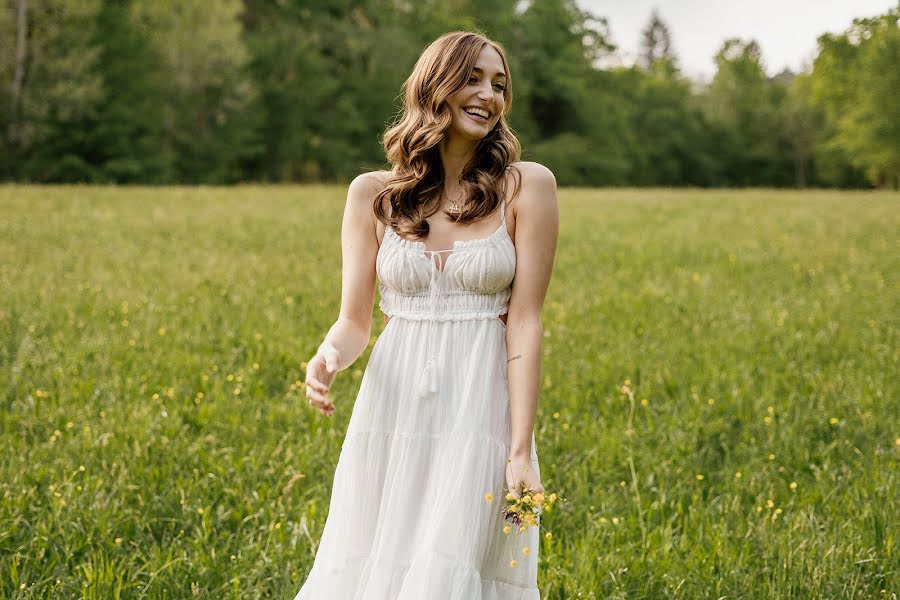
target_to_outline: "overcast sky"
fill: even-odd
[[[681,69],[687,76],[711,79],[715,72],[714,56],[726,38],[756,39],[761,48],[768,75],[774,75],[787,67],[796,73],[815,56],[818,36],[826,32],[841,32],[850,26],[855,17],[871,17],[885,13],[898,4],[896,0],[593,0],[576,0],[582,8],[608,19],[613,42],[618,46],[622,64],[631,65],[640,47],[641,30],[646,26],[654,6],[668,27]]]

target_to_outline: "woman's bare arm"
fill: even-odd
[[[378,248],[372,203],[382,185],[376,173],[366,173],[355,178],[349,187],[341,230],[342,252],[342,286],[341,305],[338,318],[327,334],[324,341],[332,344],[339,352],[337,370],[342,370],[353,364],[366,348],[370,340],[376,276],[375,263]]]
[[[541,315],[543,304],[549,285],[558,240],[559,220],[556,181],[551,171],[540,164],[527,162],[516,164],[522,172],[522,188],[516,203],[515,238],[517,265],[509,305],[506,339],[508,354],[509,401],[511,425],[511,457],[529,461],[532,449],[532,440],[541,380],[542,337],[543,333]]]

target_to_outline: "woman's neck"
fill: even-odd
[[[478,142],[476,141],[467,141],[452,139],[447,135],[439,145],[439,151],[445,176],[445,190],[456,190],[461,177],[463,169],[473,156]]]

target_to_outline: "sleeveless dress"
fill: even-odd
[[[424,242],[406,240],[387,225],[376,259],[381,311],[392,317],[374,344],[359,389],[335,471],[329,511],[311,571],[294,600],[539,600],[537,573],[540,527],[504,534],[502,513],[507,490],[505,477],[510,441],[505,325],[498,317],[507,312],[516,265],[515,247],[506,227],[505,204],[501,202],[501,226],[487,238],[455,242],[450,250],[426,250]],[[540,472],[532,433],[531,467]],[[493,493],[493,502],[486,502],[485,493]]]

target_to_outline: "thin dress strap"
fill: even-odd
[[[505,206],[506,202],[505,198],[501,198],[501,224],[505,226]]]

